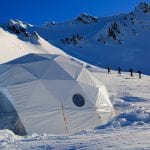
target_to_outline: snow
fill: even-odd
[[[57,48],[46,41],[43,38],[39,37],[38,42],[40,44],[33,44],[30,42],[24,41],[19,39],[17,36],[6,31],[1,28],[0,29],[0,50],[0,63],[3,63],[11,60],[22,56],[31,53],[35,53],[58,54],[66,55],[63,51],[58,48]]]
[[[29,150],[31,149],[36,150],[46,150],[50,149],[65,150],[73,150],[82,149],[80,150],[90,149],[94,150],[95,149],[104,149],[113,150],[111,149],[120,150],[120,149],[127,150],[148,150],[150,147],[148,138],[149,140],[150,136],[148,132],[150,128],[147,126],[145,126],[145,130],[144,130],[140,127],[125,128],[123,131],[119,129],[113,130],[103,130],[87,131],[73,135],[68,136],[64,136],[44,135],[40,136],[35,134],[36,135],[29,136],[25,138],[14,140],[14,142],[7,142],[7,138],[2,142],[1,143],[1,149],[15,149],[22,150],[20,149]]]
[[[95,128],[94,130],[88,131],[82,131],[78,133],[64,136],[43,134],[43,135],[34,134],[23,137],[18,136],[6,129],[4,130],[0,129],[0,149],[8,149],[27,150],[31,149],[40,150],[57,149],[61,150],[90,149],[99,149],[118,150],[122,149],[127,150],[146,150],[150,149],[150,91],[150,70],[149,63],[150,53],[149,49],[150,45],[149,38],[150,40],[150,19],[149,4],[147,7],[145,4],[141,3],[133,12],[105,18],[100,18],[94,17],[94,20],[92,16],[85,14],[80,15],[84,21],[76,19],[62,23],[48,22],[40,26],[31,25],[18,20],[12,20],[4,27],[0,27],[0,64],[29,53],[44,53],[61,54],[66,55],[63,51],[82,60],[95,65],[103,67],[110,66],[115,70],[119,65],[124,71],[128,71],[129,68],[133,68],[135,71],[140,70],[145,74],[142,74],[142,79],[138,79],[138,74],[134,73],[134,77],[130,77],[129,72],[123,72],[119,76],[116,71],[111,71],[111,74],[107,74],[107,70],[89,65],[86,66],[98,80],[106,85],[111,100],[116,110],[116,116],[106,124]],[[25,37],[24,32],[16,34],[6,28],[6,27],[14,25],[19,31],[21,27],[25,29],[29,36],[30,37]],[[120,31],[112,29],[116,36],[112,35],[108,36],[109,29],[114,28],[113,23],[116,23]],[[67,44],[61,41],[69,37]],[[81,39],[76,35],[79,34],[82,38]]]
[[[128,71],[131,68],[136,71],[141,70],[145,74],[150,75],[150,71],[148,62],[150,57],[149,49],[150,45],[149,38],[150,40],[150,4],[140,3],[140,5],[136,7],[136,9],[129,13],[104,18],[92,16],[84,13],[72,20],[62,23],[48,22],[42,25],[33,25],[17,20],[11,20],[1,26],[0,31],[0,40],[2,41],[0,44],[1,52],[0,63],[4,62],[4,60],[8,60],[22,55],[30,52],[57,53],[63,53],[63,51],[72,56],[94,65],[106,68],[107,66],[111,66],[115,70],[119,65],[124,71]]]
[[[69,135],[49,135],[45,134],[41,135],[35,134],[29,135],[25,137],[21,137],[13,134],[10,130],[0,130],[0,149],[19,149],[17,150],[25,149],[23,150],[34,149],[38,150],[47,149],[55,149],[64,150],[69,149],[73,150],[78,149],[114,149],[137,150],[141,150],[145,149],[146,150],[150,149],[150,145],[149,141],[150,137],[150,92],[149,94],[150,87],[149,82],[150,84],[150,77],[142,74],[142,79],[138,79],[138,74],[134,74],[134,76],[130,77],[129,73],[123,72],[122,75],[118,75],[116,71],[111,71],[111,74],[107,74],[107,70],[99,68],[95,68],[91,67],[90,70],[94,76],[105,84],[107,88],[112,102],[116,110],[116,115],[111,121],[104,125],[96,127],[94,130],[88,131],[82,131],[75,134]]]
[[[104,18],[100,18],[89,16],[91,15],[83,14],[73,20],[62,23],[51,24],[51,23],[41,26],[34,26],[28,29],[29,31],[36,30],[40,36],[57,46],[70,55],[78,58],[94,65],[106,68],[108,65],[115,69],[119,66],[125,71],[128,71],[130,67],[136,71],[140,70],[144,73],[149,75],[150,71],[148,63],[150,55],[149,49],[150,45],[149,41],[150,37],[150,14],[149,9],[150,5],[146,6],[142,3],[133,11],[127,14],[123,14],[115,16]],[[83,38],[77,38],[77,34],[78,35]],[[146,8],[147,12],[145,14],[144,11]],[[96,19],[90,19],[94,17]],[[116,26],[113,26],[115,22]]]

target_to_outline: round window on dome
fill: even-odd
[[[84,106],[85,102],[85,100],[83,96],[79,94],[74,94],[72,98],[73,102],[76,106],[80,107]]]

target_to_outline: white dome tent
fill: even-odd
[[[77,132],[82,130],[91,129],[101,124],[105,123],[112,117],[113,113],[113,107],[108,97],[107,92],[104,85],[103,85],[91,75],[91,73],[80,63],[68,57],[63,56],[59,55],[39,54],[30,54],[19,58],[13,61],[0,65],[0,109],[0,113],[11,113],[17,114],[17,117],[14,129],[16,131],[25,134],[29,134],[36,133],[41,134],[45,133],[56,134],[65,134],[70,133]]]

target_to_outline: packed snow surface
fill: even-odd
[[[54,135],[46,135],[48,134],[39,135],[35,134],[24,137],[20,137],[14,134],[8,130],[0,130],[0,149],[15,149],[22,150],[20,149],[27,150],[32,149],[41,150],[56,149],[60,150],[91,149],[114,149],[118,150],[122,149],[131,150],[146,150],[150,149],[150,141],[149,143],[150,135],[150,92],[149,94],[150,88],[150,77],[142,74],[142,79],[138,79],[138,74],[134,74],[134,76],[130,77],[129,73],[122,73],[122,75],[118,75],[116,71],[112,71],[111,74],[107,74],[107,70],[101,69],[89,68],[94,76],[105,84],[107,88],[112,102],[116,110],[116,115],[111,121],[104,125],[96,127],[94,130],[88,131],[82,131],[72,135],[66,135],[62,136]]]

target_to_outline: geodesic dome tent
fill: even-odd
[[[86,129],[90,129],[107,122],[111,118],[113,114],[113,107],[109,99],[105,86],[95,79],[89,71],[80,63],[76,61],[71,58],[59,55],[39,54],[30,54],[1,65],[0,66],[0,113],[15,114],[16,117],[14,125],[13,130],[20,134],[29,134],[36,133],[41,134],[45,133],[56,134],[62,134],[71,133],[79,131]]]

